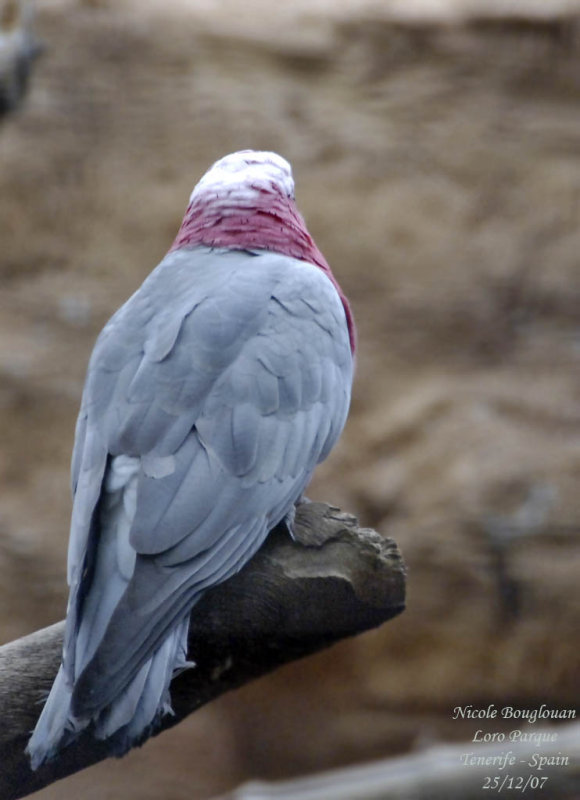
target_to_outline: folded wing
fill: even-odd
[[[170,255],[107,325],[94,350],[80,416],[73,465],[74,508],[69,556],[71,595],[64,658],[65,671],[74,687],[72,706],[76,718],[93,718],[119,699],[145,664],[186,617],[202,591],[234,574],[257,550],[269,530],[288,513],[305,488],[316,464],[326,456],[340,434],[347,414],[352,376],[352,360],[344,311],[333,285],[317,267],[267,252],[231,252],[199,248]]]

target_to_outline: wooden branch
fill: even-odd
[[[370,530],[358,528],[355,518],[325,504],[305,503],[297,508],[294,541],[282,527],[272,531],[262,549],[238,575],[209,592],[200,600],[191,619],[189,655],[198,666],[181,674],[172,682],[171,693],[175,716],[165,716],[161,730],[168,729],[207,702],[283,664],[321,649],[341,639],[379,625],[404,610],[405,584],[404,567],[395,543]],[[107,745],[84,734],[54,761],[33,773],[24,750],[60,662],[64,625],[63,621],[0,648],[0,798],[15,800],[108,757]]]
[[[435,747],[400,757],[280,782],[253,781],[215,800],[319,800],[326,797],[335,800],[449,800],[479,800],[483,797],[501,794],[506,796],[556,800],[576,800],[579,795],[578,763],[580,756],[580,724],[573,723],[550,728],[530,729],[533,734],[557,735],[556,741],[526,742],[480,745],[469,742]],[[482,763],[463,763],[470,754],[483,759],[497,757],[507,751],[515,757],[516,764],[502,769]],[[552,760],[552,764],[538,769],[538,756]],[[505,778],[504,792],[497,791]],[[493,783],[498,775],[498,784]]]

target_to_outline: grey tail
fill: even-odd
[[[156,728],[164,715],[173,713],[170,701],[169,685],[174,674],[192,666],[192,662],[187,661],[187,637],[189,620],[187,616],[168,636],[121,693],[108,705],[91,717],[74,717],[70,711],[74,686],[69,683],[61,665],[50,693],[27,747],[32,769],[36,769],[46,762],[55,758],[61,750],[75,740],[87,728],[94,737],[110,742],[110,754],[120,756],[136,745],[142,744]]]

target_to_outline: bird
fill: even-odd
[[[295,505],[300,502],[316,465],[327,457],[343,430],[349,409],[355,360],[356,330],[350,305],[297,209],[291,165],[274,152],[241,150],[218,159],[196,184],[176,237],[166,256],[102,329],[90,358],[75,434],[71,471],[73,501],[68,556],[69,596],[61,666],[26,749],[33,769],[54,758],[83,732],[106,743],[108,754],[121,756],[154,733],[164,715],[172,713],[169,687],[173,675],[196,666],[188,657],[188,621],[203,593],[238,572],[260,548],[270,530],[282,521],[292,533]]]
[[[16,109],[22,102],[27,90],[33,65],[44,49],[42,44],[33,32],[32,27],[34,9],[31,3],[27,3],[22,0],[0,0],[0,118]]]

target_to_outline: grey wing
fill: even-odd
[[[84,443],[75,481],[86,499],[78,540],[71,544],[71,573],[80,588],[80,622],[76,620],[76,635],[69,635],[69,663],[76,663],[75,713],[94,713],[113,700],[167,635],[182,620],[203,590],[227,578],[241,567],[258,548],[269,530],[283,518],[303,491],[316,464],[326,456],[342,431],[349,405],[352,367],[347,327],[340,299],[330,281],[315,267],[274,254],[214,253],[201,250],[196,256],[200,279],[197,289],[183,302],[177,323],[174,312],[165,324],[155,312],[145,324],[149,337],[131,350],[131,334],[123,356],[96,357],[94,385],[85,405],[87,423],[78,423]],[[115,542],[100,542],[103,533],[95,529],[95,510],[103,491],[93,486],[100,469],[107,482],[107,462],[125,454],[136,466],[134,502],[128,512],[127,536],[116,535]],[[85,480],[85,448],[90,456],[92,427],[104,433],[108,453]],[[92,575],[88,559],[103,560],[99,550],[115,550],[102,577],[93,569],[91,585],[84,589],[82,574]],[[150,313],[151,297],[138,299],[126,316],[140,324],[138,304]],[[107,602],[84,601],[86,594],[108,595]],[[177,287],[193,282],[191,273],[174,282]],[[77,629],[99,630],[98,642]],[[89,621],[83,616],[82,603],[96,616]],[[152,281],[150,296],[160,293]]]

